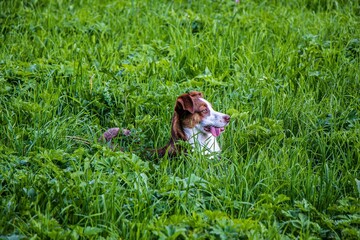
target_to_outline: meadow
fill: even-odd
[[[230,0],[119,1],[63,0],[0,1],[0,239],[360,239],[360,1],[332,0],[242,0],[238,2]],[[196,151],[171,159],[156,159],[146,154],[148,150],[163,147],[170,138],[170,123],[176,96],[191,90],[201,91],[217,110],[232,115],[231,123],[219,138],[223,150],[221,159],[212,159]],[[109,127],[128,128],[132,135],[114,138],[115,150],[97,139]]]

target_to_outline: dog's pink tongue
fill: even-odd
[[[221,129],[213,126],[211,126],[210,129],[211,134],[215,137],[218,137],[221,133]]]

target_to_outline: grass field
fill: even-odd
[[[360,3],[356,0],[300,0],[280,1],[230,0],[121,1],[15,0],[0,3],[0,239],[360,239],[360,233],[360,120]],[[147,149],[162,147],[170,138],[170,122],[176,96],[191,90],[202,91],[215,109],[232,115],[230,124],[220,138],[223,151],[221,160],[210,159],[196,152],[173,159],[163,159],[157,162],[145,155]],[[132,130],[131,136],[116,138],[115,143],[123,151],[113,151],[97,139],[108,127],[123,127]]]

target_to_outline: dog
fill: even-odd
[[[226,114],[215,111],[210,103],[203,98],[203,94],[201,92],[193,91],[181,95],[177,98],[171,123],[171,137],[169,143],[164,147],[156,151],[159,157],[167,156],[172,157],[178,155],[183,149],[176,143],[179,141],[189,142],[193,149],[199,150],[205,155],[222,152],[216,138],[223,132],[230,121],[230,116]]]

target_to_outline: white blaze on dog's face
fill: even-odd
[[[195,125],[195,129],[196,128],[201,132],[205,134],[210,134],[215,137],[217,137],[225,130],[225,126],[229,123],[231,117],[227,115],[216,111],[212,108],[212,106],[209,102],[202,98],[198,99],[205,104],[200,104],[200,109],[201,119],[198,124]]]

